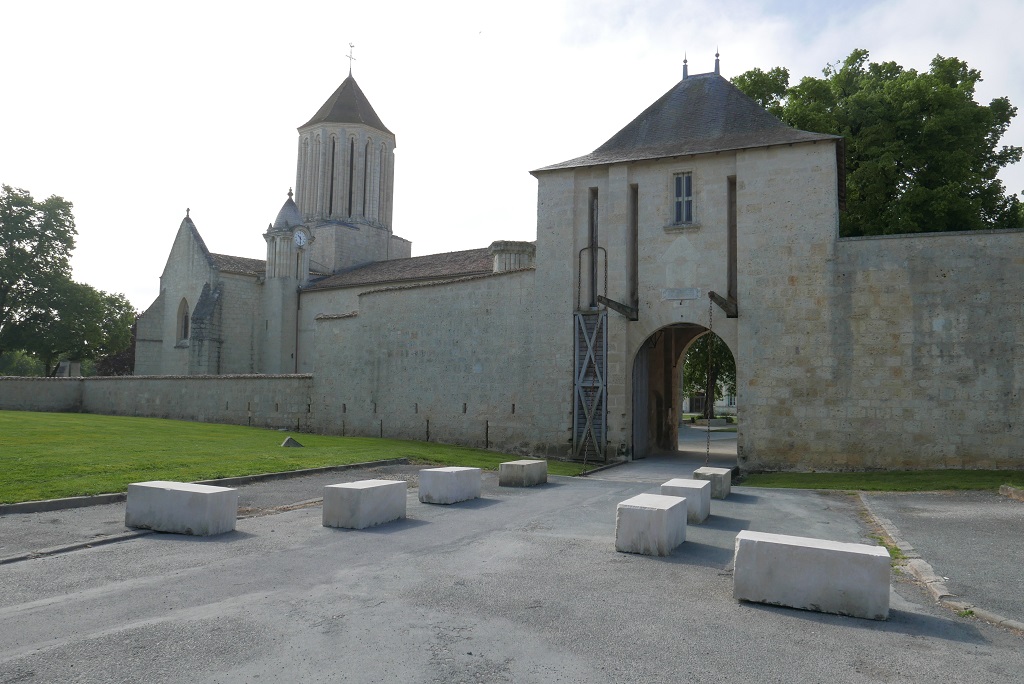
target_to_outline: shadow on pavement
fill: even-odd
[[[785,607],[742,601],[743,606],[753,610],[783,614],[789,617],[805,621],[844,626],[875,631],[905,634],[914,637],[931,637],[961,643],[980,645],[989,643],[976,627],[954,619],[909,612],[896,609],[890,609],[888,620],[880,621],[817,612]]]

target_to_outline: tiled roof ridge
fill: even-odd
[[[458,277],[440,280],[434,280],[425,282],[400,284],[363,291],[359,293],[359,296],[371,294],[395,291],[417,289],[438,286],[502,276],[536,270],[532,265],[531,267],[520,268],[497,272],[474,274]]]
[[[309,285],[305,290],[323,290],[354,286],[449,277],[485,273],[490,272],[493,268],[493,257],[488,247],[373,262],[330,275]]]
[[[229,272],[254,275],[261,275],[265,273],[266,269],[266,261],[262,259],[235,256],[224,254],[209,254],[212,264],[222,272]]]

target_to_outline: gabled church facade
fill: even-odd
[[[411,243],[392,233],[391,223],[394,174],[395,136],[385,127],[351,74],[307,123],[300,126],[296,187],[300,203],[294,201],[292,191],[265,235],[267,255],[266,261],[209,253],[188,211],[181,224],[161,279],[160,295],[139,319],[135,374],[172,375],[219,374],[286,374],[308,369],[308,363],[300,364],[298,345],[299,293],[312,279],[391,259],[409,259]]]
[[[294,378],[295,411],[278,422],[326,433],[411,438],[488,447],[512,452],[602,461],[674,449],[677,435],[680,367],[686,348],[710,330],[726,341],[736,360],[739,465],[748,469],[830,468],[1022,467],[1024,364],[1024,321],[1018,313],[1024,293],[1024,231],[1005,231],[840,239],[837,232],[845,185],[841,138],[793,129],[772,117],[719,74],[689,74],[591,154],[537,169],[538,217],[536,242],[496,242],[485,248],[411,258],[409,243],[391,232],[394,139],[350,76],[300,131],[295,191],[265,233],[267,261],[210,254],[188,214],[179,229],[161,280],[160,296],[139,320],[136,375],[187,378],[254,374]],[[135,412],[183,400],[159,395],[133,402]],[[141,388],[161,381],[136,377]]]

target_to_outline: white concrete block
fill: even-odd
[[[375,479],[325,486],[324,493],[322,519],[323,526],[356,529],[362,529],[406,517],[407,485],[406,481],[381,480]]]
[[[499,467],[499,486],[516,487],[529,487],[547,482],[547,461],[527,459],[501,463]]]
[[[682,497],[686,499],[688,512],[687,517],[688,523],[693,524],[701,523],[707,519],[710,514],[710,503],[712,482],[711,481],[676,478],[662,484],[660,490],[661,495]]]
[[[640,494],[617,504],[616,512],[615,545],[617,551],[631,553],[663,556],[671,554],[672,550],[685,541],[687,520],[687,504],[684,498],[654,494]]]
[[[736,538],[734,562],[734,597],[743,600],[878,620],[884,620],[888,617],[890,589],[890,557],[885,547],[748,531],[741,531]]]
[[[732,470],[727,468],[718,468],[705,466],[695,470],[693,474],[693,480],[706,480],[711,482],[711,498],[724,499],[729,495],[731,490],[731,478]]]
[[[125,525],[129,527],[150,529],[155,531],[206,536],[221,534],[235,529],[238,505],[238,493],[236,489],[215,486],[165,481],[150,481],[129,484],[127,493]]]
[[[425,503],[450,504],[480,497],[481,488],[481,469],[469,467],[442,467],[419,470],[419,501]]]

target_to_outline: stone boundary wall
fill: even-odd
[[[758,448],[745,450],[747,468],[753,470],[846,470],[973,468],[1024,468],[1024,404],[1024,230],[843,238],[835,242],[835,256],[820,287],[821,322],[807,324],[808,334],[786,362],[778,362],[776,383],[740,405],[745,440]],[[790,298],[788,316],[795,319],[803,308],[819,308],[818,300]]]
[[[516,454],[566,456],[569,450],[566,439],[569,417],[551,408],[571,397],[572,386],[558,380],[571,377],[571,365],[563,376],[555,353],[538,353],[534,333],[534,271],[527,269],[471,278],[362,292],[357,315],[323,316],[316,319],[315,368],[336,370],[315,372],[314,394],[318,433],[420,440],[494,449]],[[571,320],[566,318],[566,342],[561,345],[566,353],[571,353]]]
[[[309,432],[314,430],[312,412],[312,375],[235,375],[231,376],[155,376],[64,378],[0,378],[0,410],[74,412],[149,417],[285,429]]]
[[[0,376],[0,410],[10,410],[52,412],[81,412],[83,384],[83,378],[49,378]]]

